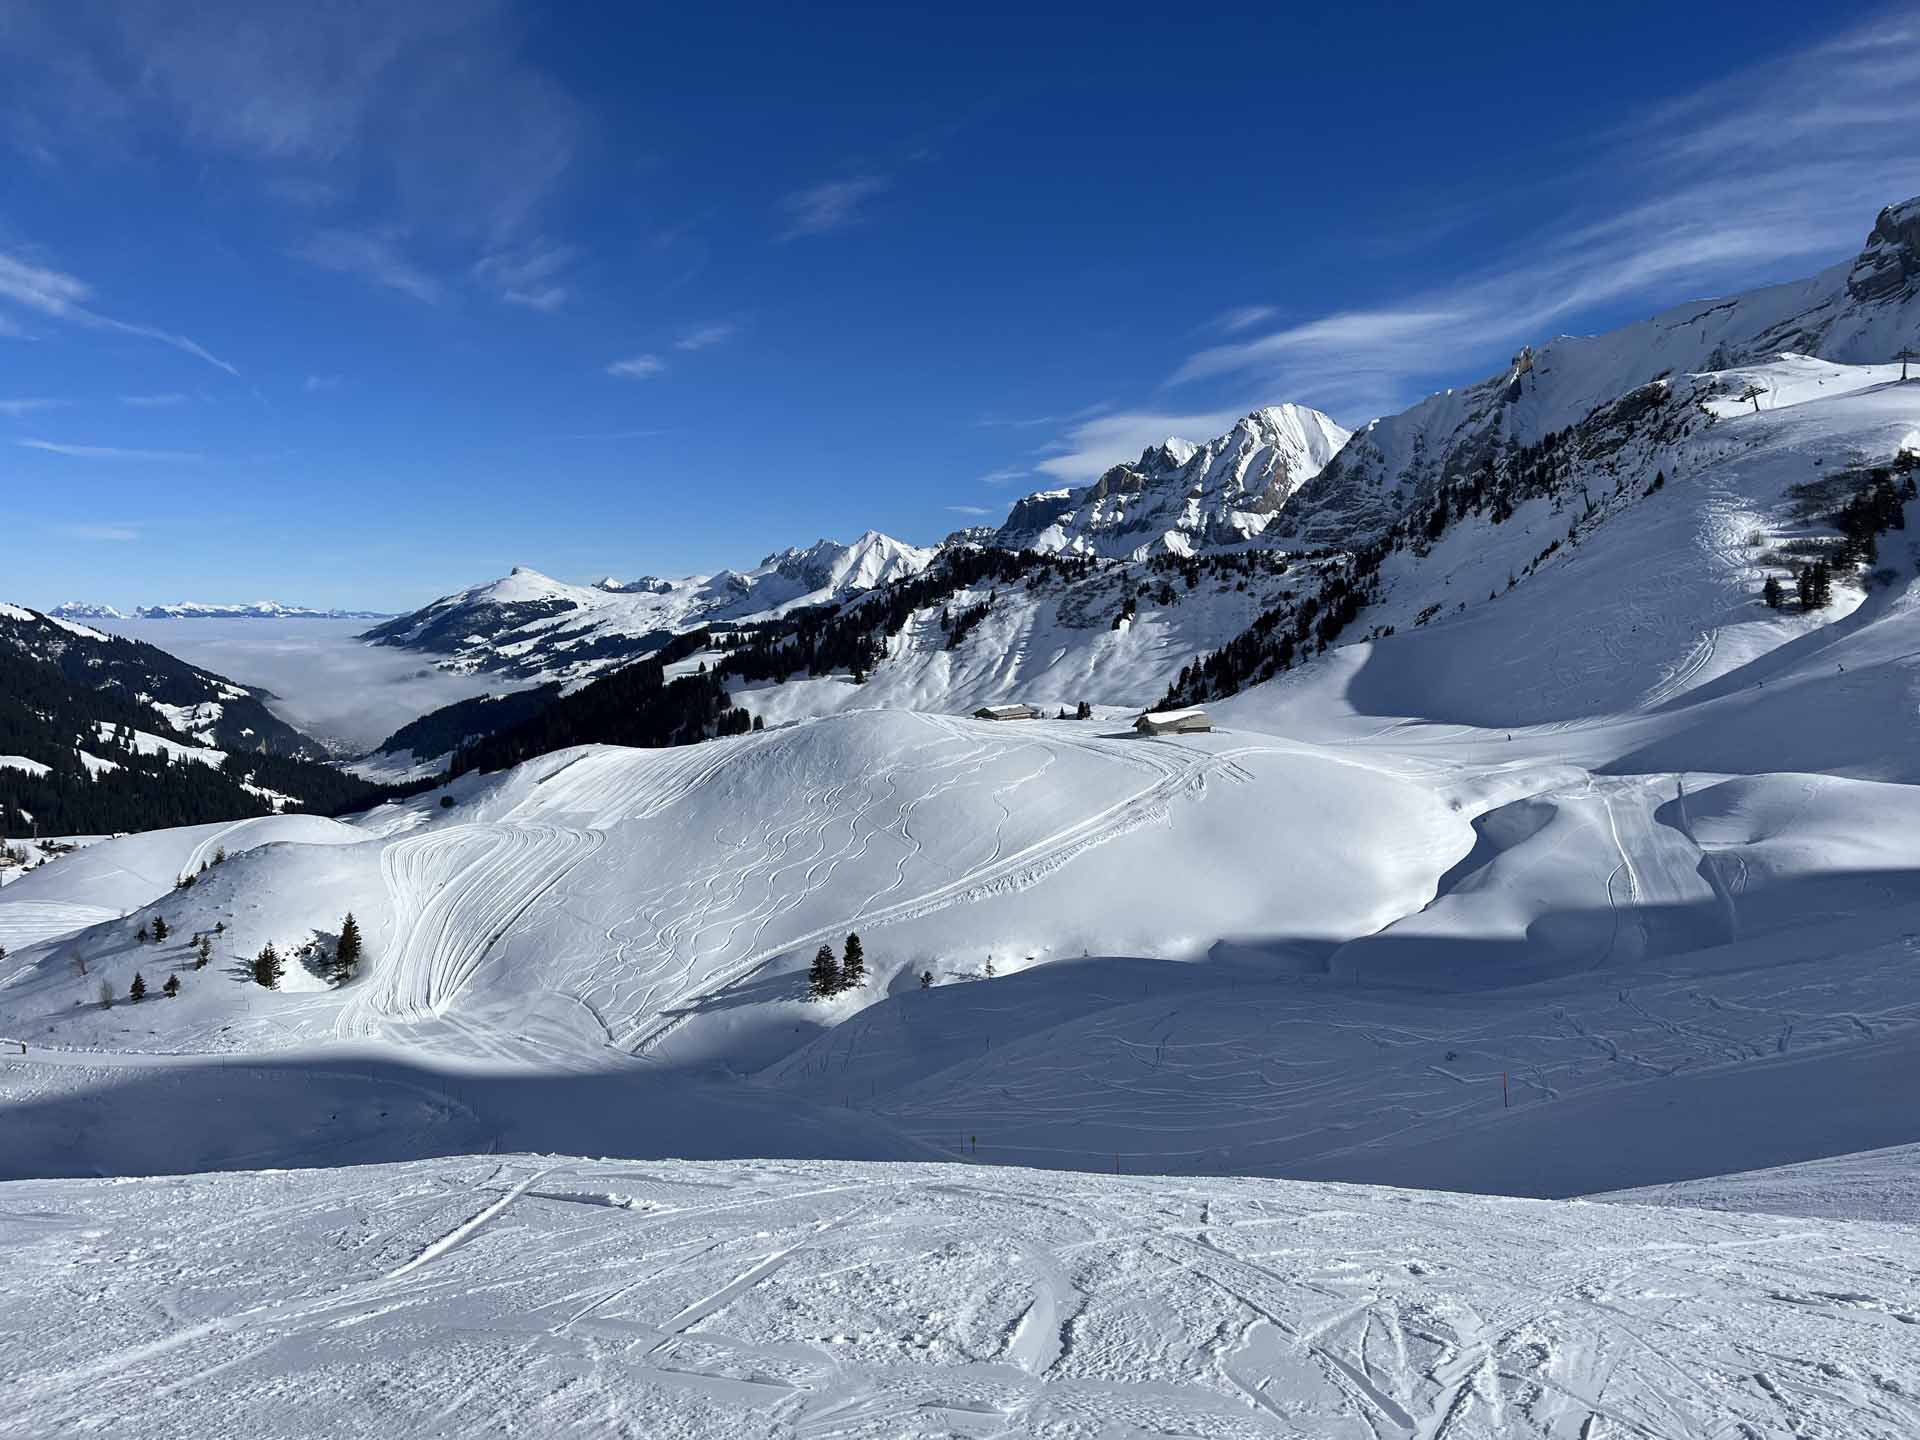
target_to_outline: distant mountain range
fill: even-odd
[[[870,530],[848,545],[828,540],[771,554],[751,569],[665,580],[649,576],[625,582],[610,577],[590,586],[568,584],[521,566],[508,576],[447,597],[364,632],[368,642],[439,655],[448,670],[503,673],[524,678],[575,680],[660,650],[675,634],[713,623],[773,619],[799,609],[835,603],[921,572],[937,553]]]
[[[232,603],[182,602],[136,607],[128,613],[109,605],[85,602],[66,602],[46,612],[56,618],[76,620],[179,619],[286,619],[375,620],[389,618],[390,612],[302,607],[264,600],[254,602]]]

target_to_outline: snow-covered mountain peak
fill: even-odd
[[[365,634],[370,641],[451,656],[444,664],[460,670],[508,670],[527,677],[578,677],[652,654],[671,633],[717,622],[774,616],[792,608],[832,602],[921,572],[937,552],[868,530],[850,545],[826,539],[769,555],[755,568],[665,580],[647,575],[628,582],[610,576],[590,585],[570,585],[522,565],[505,577],[444,598]]]
[[[1249,413],[1225,435],[1199,445],[1175,438],[1145,448],[1138,462],[1113,466],[1092,485],[1079,490],[1038,492],[1015,504],[996,542],[1014,548],[1134,557],[1161,550],[1184,554],[1213,546],[1242,544],[1259,536],[1296,490],[1320,471],[1348,440],[1349,432],[1322,413],[1305,406],[1284,403]]]

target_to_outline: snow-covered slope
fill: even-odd
[[[949,1165],[655,1164],[514,1154],[368,1168],[232,1174],[181,1182],[77,1180],[0,1186],[0,1300],[13,1321],[6,1390],[14,1428],[33,1435],[602,1434],[716,1440],[824,1435],[869,1440],[966,1436],[1445,1437],[1458,1440],[1821,1435],[1896,1440],[1920,1430],[1919,1231],[1905,1227],[1617,1205],[1556,1204],[1236,1179],[1172,1182]]]
[[[1094,554],[1115,558],[1142,558],[1162,550],[1185,556],[1215,546],[1240,544],[1261,535],[1297,490],[1317,474],[1349,439],[1349,433],[1324,414],[1304,406],[1283,404],[1256,411],[1239,421],[1228,434],[1199,445],[1173,438],[1145,450],[1137,463],[1114,466],[1089,488],[1043,492],[1019,500],[993,542],[1007,548]]]
[[[650,577],[625,583],[610,578],[590,586],[571,585],[518,566],[508,577],[446,597],[366,632],[368,641],[441,655],[444,669],[503,672],[520,677],[573,681],[656,652],[675,633],[707,624],[777,616],[796,608],[833,602],[921,571],[936,553],[869,530],[850,545],[823,540],[811,547],[774,553],[752,569],[664,582]]]
[[[1723,371],[1792,351],[1856,366],[1891,362],[1920,338],[1920,196],[1881,211],[1860,255],[1810,278],[1722,299],[1694,301],[1668,309],[1643,322],[1598,336],[1562,336],[1522,351],[1506,371],[1475,384],[1435,395],[1404,412],[1374,421],[1363,429],[1293,498],[1272,533],[1287,543],[1344,543],[1379,528],[1444,482],[1471,475],[1509,446],[1533,443],[1656,380],[1703,371]]]
[[[1920,1228],[1920,1145],[1905,1145],[1820,1159],[1792,1165],[1618,1192],[1596,1198],[1648,1205],[1694,1207],[1713,1210],[1887,1222]]]

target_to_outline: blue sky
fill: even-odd
[[[1857,248],[1880,205],[1920,191],[1920,27],[1909,10],[1829,5],[1511,7],[961,8],[329,4],[40,5],[0,1],[0,595],[33,604],[258,598],[400,609],[525,563],[566,578],[707,570],[871,526],[920,542],[999,517],[1017,494],[1085,479],[1168,432],[1205,439],[1257,404],[1302,400],[1352,424],[1497,368],[1522,342],[1622,323],[1689,296],[1804,274]]]

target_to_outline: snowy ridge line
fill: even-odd
[[[270,816],[257,816],[238,821],[220,830],[196,846],[180,869],[179,878],[183,879],[197,875],[203,866],[210,864],[215,853],[227,845],[228,840],[263,821],[275,818]],[[235,853],[229,848],[229,854]]]

